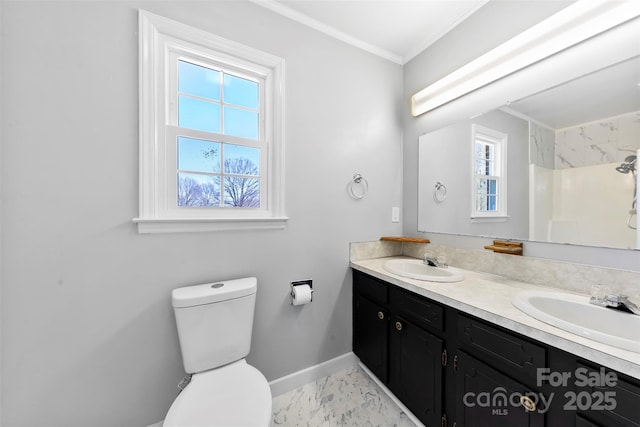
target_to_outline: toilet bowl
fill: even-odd
[[[202,373],[195,374],[188,385],[178,396],[170,408],[164,422],[163,427],[230,426],[270,426],[272,414],[272,398],[268,382],[262,374],[243,359],[223,367]]]
[[[192,375],[191,380],[171,405],[163,423],[163,427],[232,426],[270,426],[272,416],[272,398],[269,384],[260,371],[246,362],[245,357],[249,354],[257,287],[256,277],[246,278],[175,289],[172,293],[172,302],[175,314],[183,364],[186,372]]]

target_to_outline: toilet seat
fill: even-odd
[[[164,421],[163,427],[228,426],[269,426],[272,418],[272,399],[269,385],[265,377],[255,368],[243,359],[231,364],[205,372],[194,374],[189,384],[177,397],[170,408]]]

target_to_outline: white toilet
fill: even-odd
[[[257,279],[253,277],[216,283],[179,288],[172,291],[172,299],[176,320],[184,368],[192,377],[191,381],[171,405],[163,423],[163,427],[228,426],[269,426],[272,418],[272,398],[269,385],[265,377],[255,368],[246,363],[244,359],[249,353],[252,331],[257,283]]]

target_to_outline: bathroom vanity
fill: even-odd
[[[466,272],[464,281],[456,283],[437,283],[404,278],[385,271],[382,267],[385,258],[351,261],[353,272],[353,351],[367,368],[419,419],[427,426],[577,426],[640,426],[640,354],[612,347],[558,329],[530,317],[511,306],[511,297],[517,292],[541,287],[482,273]]]

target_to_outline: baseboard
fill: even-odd
[[[379,380],[363,363],[358,360],[359,365],[367,374],[383,391],[387,395],[407,416],[417,427],[425,427],[423,423],[386,387],[386,385]]]
[[[290,374],[272,381],[269,384],[274,397],[292,390],[341,370],[357,365],[359,361],[354,353],[350,352],[345,354],[321,363]]]

